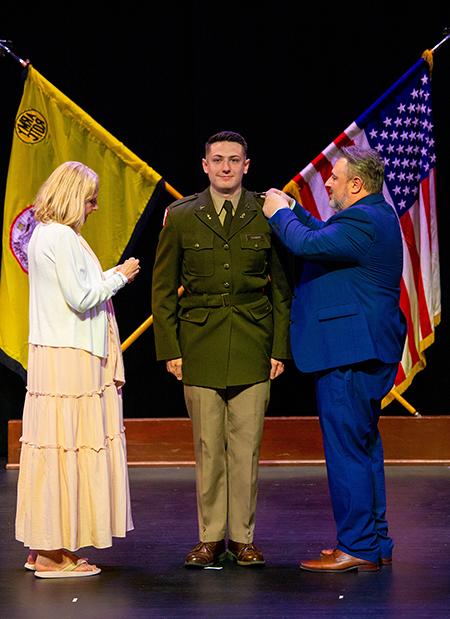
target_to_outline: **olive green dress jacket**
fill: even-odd
[[[277,239],[272,234],[256,194],[243,189],[228,236],[224,232],[208,189],[201,193],[176,201],[168,207],[159,239],[153,272],[152,293],[152,306],[157,360],[167,360],[181,357],[183,361],[183,384],[221,389],[230,386],[254,384],[269,379],[271,357],[280,360],[290,358],[289,339],[289,319],[291,292],[280,258],[281,246],[276,247]],[[184,290],[182,296],[177,295],[180,285]]]

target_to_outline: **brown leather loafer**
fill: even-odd
[[[382,557],[379,561],[380,565],[385,566],[392,566],[392,557]],[[321,558],[322,556],[326,557],[332,555],[335,549],[322,549],[320,553]]]
[[[219,541],[211,542],[199,542],[185,558],[185,567],[194,567],[203,568],[212,566],[216,563],[225,558],[226,554],[225,543],[223,539]]]
[[[380,569],[378,564],[349,555],[337,549],[336,549],[329,555],[321,555],[318,560],[305,560],[300,562],[300,568],[307,571],[316,572],[345,572],[353,570],[357,570],[363,572],[376,572]]]
[[[251,566],[265,566],[265,561],[262,552],[252,543],[242,543],[229,540],[228,543],[228,551],[232,558],[236,561],[238,565],[246,567]]]

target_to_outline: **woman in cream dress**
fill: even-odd
[[[133,257],[105,273],[92,250],[80,234],[80,230],[90,212],[97,210],[98,178],[96,173],[82,163],[68,161],[57,167],[38,192],[34,206],[34,215],[37,222],[28,247],[29,277],[29,351],[27,392],[24,404],[16,519],[16,538],[30,549],[25,566],[44,578],[91,576],[99,573],[101,569],[75,554],[82,546],[111,547],[113,537],[124,537],[133,527],[130,502],[121,390],[125,380],[119,337],[111,297],[127,283],[133,281],[139,271],[139,261]]]

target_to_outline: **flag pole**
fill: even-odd
[[[431,49],[432,54],[433,53],[450,38],[450,27],[445,27],[444,30],[443,35],[444,33],[444,38],[437,44]]]
[[[184,197],[184,196],[175,189],[168,183],[165,180],[164,182],[166,191],[176,198],[176,199],[180,199]]]
[[[393,387],[389,393],[391,395],[405,408],[407,409],[409,413],[416,417],[421,417],[421,414],[407,401],[400,395],[395,387]]]
[[[153,324],[153,314],[151,314],[122,344],[121,343],[121,347],[122,353],[145,331]],[[183,285],[178,288],[178,298],[183,294],[184,289]]]
[[[30,64],[30,60],[25,60],[21,58],[12,52],[12,50],[7,46],[12,44],[12,42],[8,40],[0,40],[0,55],[4,55],[5,53],[9,55],[20,64],[25,68],[26,67]]]

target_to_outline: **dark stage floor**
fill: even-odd
[[[183,557],[197,540],[194,482],[194,470],[190,468],[130,468],[130,476],[135,530],[125,539],[117,541],[110,550],[88,549],[86,554],[103,568],[101,575],[86,579],[42,580],[22,568],[26,552],[14,538],[14,523],[17,471],[5,470],[5,462],[0,461],[0,618],[5,619],[35,619],[57,617],[66,619],[205,618],[308,618],[322,617],[365,619],[370,617],[399,619],[450,618],[450,467],[386,467],[391,532],[396,542],[393,567],[375,573],[313,574],[298,569],[299,558],[315,557],[321,548],[334,544],[334,532],[324,467],[262,467],[255,542],[264,550],[267,566],[261,569],[247,569],[226,561],[221,569],[188,570],[183,567]]]

